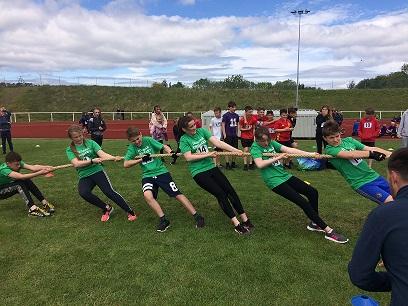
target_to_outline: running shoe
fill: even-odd
[[[198,215],[195,217],[196,223],[196,228],[203,228],[205,226],[205,222],[204,217],[200,216],[202,215]]]
[[[44,203],[42,209],[49,213],[54,213],[55,211],[55,206],[52,204],[48,202],[45,205]]]
[[[244,227],[248,230],[252,230],[254,227],[254,226],[249,219],[246,221],[241,223],[243,227]]]
[[[160,221],[160,222],[157,227],[156,231],[159,232],[164,232],[170,227],[170,223],[169,220],[165,219],[161,220]]]
[[[333,229],[331,233],[327,233],[325,234],[325,238],[331,241],[342,244],[346,243],[350,240],[349,239],[338,233],[334,231]]]
[[[36,208],[30,209],[28,211],[28,215],[31,216],[43,217],[50,216],[50,213],[49,213],[42,209],[38,207],[34,207]]]
[[[310,231],[324,232],[325,231],[316,224],[312,222],[311,222],[307,225],[307,229]]]
[[[111,205],[109,210],[108,208],[102,216],[101,219],[102,222],[107,222],[109,220],[110,216],[113,211],[114,210],[112,206]]]
[[[133,213],[134,214],[128,213],[128,215],[127,219],[130,221],[135,221],[137,218],[137,216]]]
[[[250,233],[248,229],[243,226],[242,224],[237,224],[239,225],[235,226],[234,231],[237,233],[241,235],[245,235]]]

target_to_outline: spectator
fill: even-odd
[[[90,118],[90,116],[88,112],[82,112],[81,119],[80,117],[79,123],[81,126],[83,130],[83,133],[89,133],[88,127],[88,123]]]
[[[352,131],[352,136],[356,136],[358,135],[358,131],[360,122],[361,121],[357,119],[357,120],[354,121]]]
[[[327,144],[323,139],[322,132],[322,129],[325,123],[331,119],[332,119],[331,112],[329,106],[325,105],[323,107],[322,105],[320,112],[316,118],[316,138],[317,152],[320,154],[322,154],[323,145],[325,148]]]
[[[288,118],[288,113],[287,109],[281,109],[280,112],[280,119],[277,120],[274,125],[275,129],[275,131],[277,134],[277,142],[278,142],[282,145],[288,147],[292,147],[292,144],[290,140],[291,134],[293,130],[292,124],[290,120]],[[284,166],[290,169],[292,167],[292,163],[290,159],[287,158],[282,160]]]
[[[263,124],[266,120],[265,112],[265,108],[263,107],[258,107],[257,110],[257,114],[254,115],[254,116],[257,121],[257,122],[256,126],[258,127],[263,125]]]
[[[387,135],[393,137],[391,138],[396,138],[397,136],[397,128],[396,123],[395,121],[391,121],[390,127],[389,125],[386,131],[386,133]]]
[[[296,125],[297,121],[297,108],[291,107],[292,108],[288,108],[288,118],[291,122],[293,130],[294,129]],[[298,147],[298,144],[293,137],[293,131],[290,132],[290,137],[291,147],[296,148]]]
[[[186,116],[188,116],[194,119],[195,125],[196,123],[196,128],[200,128],[202,127],[201,120],[194,117],[193,113],[192,112],[188,112],[187,111]]]
[[[154,139],[163,144],[168,140],[167,130],[164,126],[165,118],[163,114],[161,113],[162,114],[157,114],[155,115],[155,119],[156,123],[153,125],[151,125],[150,133],[153,139]],[[160,154],[163,154],[164,150],[163,147],[160,151]],[[162,158],[162,161],[164,161],[164,158]],[[167,124],[167,119],[166,122]]]
[[[386,124],[383,124],[380,130],[380,135],[379,135],[380,137],[387,136],[387,128]]]
[[[88,124],[88,130],[91,135],[91,139],[96,142],[99,146],[102,146],[103,139],[103,135],[105,131],[107,128],[106,124],[103,118],[102,119],[101,110],[98,108],[94,108],[93,112],[93,116],[89,119]]]
[[[121,120],[125,120],[125,112],[123,108],[120,110]]]
[[[149,125],[150,132],[151,131],[153,130],[153,126],[157,126],[161,128],[163,128],[167,130],[167,119],[162,112],[160,107],[160,106],[158,105],[154,106]],[[162,124],[159,124],[157,121],[157,116],[161,116],[162,120]]]
[[[370,147],[375,147],[375,139],[380,135],[380,130],[379,123],[375,116],[375,112],[373,108],[369,107],[365,111],[365,117],[361,119],[361,122],[359,126],[358,136],[359,136],[363,145]],[[371,169],[373,160],[369,158],[368,165]]]
[[[357,242],[350,262],[348,268],[350,278],[353,284],[362,289],[367,291],[382,292],[391,291],[391,305],[406,305],[408,300],[408,246],[406,238],[408,234],[408,188],[408,148],[397,149],[390,157],[388,164],[388,178],[395,200],[384,205],[380,205],[370,213],[364,225],[363,229]],[[381,256],[387,271],[376,272],[376,267]]]
[[[397,136],[402,139],[402,147],[407,148],[408,148],[408,108],[403,114],[400,120],[400,124],[397,132]]]
[[[274,114],[272,110],[266,112],[266,120],[264,121],[262,126],[268,129],[270,138],[272,140],[276,140],[277,136],[275,129],[275,122],[279,120],[278,119],[274,119]]]
[[[10,152],[13,152],[13,145],[11,135],[11,112],[7,111],[5,107],[1,107],[0,110],[0,127],[2,143],[2,148],[3,154],[6,154],[6,140],[9,146]]]
[[[236,104],[234,101],[230,101],[227,106],[228,110],[222,117],[222,135],[225,142],[229,145],[236,149],[238,148],[238,130],[239,116],[236,112]],[[226,165],[226,169],[231,170],[237,167],[234,156],[230,157],[225,155]],[[231,165],[230,162],[230,158],[231,160]]]
[[[341,127],[342,123],[344,118],[342,113],[334,108],[332,108],[332,115],[333,119],[337,122],[340,127]]]
[[[218,140],[222,141],[222,133],[221,129],[222,125],[222,119],[221,114],[222,112],[220,107],[215,107],[213,111],[214,111],[214,116],[211,120],[210,126],[210,130],[213,137],[214,135]],[[220,168],[222,167],[220,163],[220,157],[216,155],[213,159],[216,166]],[[216,147],[213,149],[218,152],[223,150]]]
[[[180,129],[178,127],[178,122],[179,118],[177,116],[174,120],[173,124],[173,134],[177,144],[177,148],[176,153],[180,153],[181,152],[179,147],[180,143],[181,133]],[[175,164],[178,157],[174,155],[172,163],[171,161],[170,164],[174,165]]]

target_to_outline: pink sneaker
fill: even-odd
[[[104,222],[108,221],[113,210],[113,206],[112,208],[111,206],[109,210],[105,210],[107,211],[102,215],[101,220],[103,222]]]
[[[128,213],[128,220],[130,221],[134,221],[138,218],[137,217],[136,215],[131,215],[133,214]]]

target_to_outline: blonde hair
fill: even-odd
[[[72,133],[79,133],[83,135],[83,131],[81,126],[77,125],[71,125],[68,129],[67,133],[69,138],[73,139],[72,138]],[[79,154],[77,150],[76,151],[75,143],[72,141],[71,140],[70,147],[70,148],[76,157],[77,158],[79,159]],[[83,144],[86,148],[86,142],[84,138]]]

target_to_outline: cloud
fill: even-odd
[[[183,5],[194,5],[196,1],[194,0],[179,0],[179,4],[180,3]]]
[[[100,10],[91,10],[80,6],[79,1],[57,1],[49,0],[44,2],[15,0],[11,1],[0,1],[0,68],[3,72],[12,71],[34,72],[39,73],[89,70],[98,75],[98,71],[112,70],[115,77],[154,78],[167,77],[172,81],[181,80],[189,83],[199,78],[222,79],[231,74],[242,74],[254,80],[267,80],[274,81],[295,76],[297,54],[297,18],[289,14],[254,17],[219,17],[196,19],[177,16],[161,16],[147,15],[143,9],[144,2],[154,0],[121,0],[111,1]],[[358,79],[398,69],[406,59],[408,48],[406,38],[408,34],[407,11],[390,12],[367,19],[356,19],[350,8],[337,6],[331,9],[314,12],[302,17],[302,32],[300,64],[301,79],[306,82],[334,80],[342,84],[347,80]],[[184,4],[194,4],[196,1],[184,1]],[[127,72],[116,73],[117,68]]]

